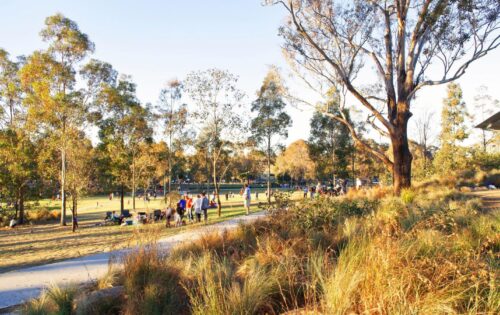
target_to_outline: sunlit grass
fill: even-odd
[[[197,227],[204,224],[191,224],[181,227],[166,229],[163,222],[138,226],[95,226],[99,222],[103,222],[105,211],[119,210],[119,199],[115,198],[112,202],[103,196],[83,198],[80,204],[79,217],[80,227],[75,234],[71,232],[71,227],[61,227],[57,223],[28,225],[14,229],[0,228],[0,271],[16,269],[24,266],[35,265],[57,261],[64,259],[77,257],[129,247],[137,244],[137,234],[146,234],[153,230],[161,237],[175,234],[185,230]],[[226,203],[224,196],[222,202],[223,206],[221,218],[217,216],[217,209],[209,209],[209,224],[220,222],[245,214],[241,196],[236,195]],[[150,210],[164,207],[160,197],[156,200],[152,199],[148,206]],[[58,207],[60,201],[42,200],[38,207]],[[253,197],[251,212],[259,211],[258,202],[265,202],[265,194],[257,200]],[[138,200],[137,207],[145,202]],[[136,210],[148,212],[147,208]],[[99,202],[99,207],[94,206]]]

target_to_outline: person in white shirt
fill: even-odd
[[[198,194],[196,199],[194,201],[194,210],[196,217],[196,222],[201,222],[202,206],[203,199],[202,199],[200,194]]]
[[[248,184],[245,184],[244,187],[243,194],[242,194],[244,201],[244,206],[246,210],[246,214],[248,215],[250,211],[251,195],[250,186],[249,188]]]

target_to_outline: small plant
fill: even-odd
[[[166,264],[166,259],[159,251],[155,243],[147,246],[143,246],[138,250],[128,255],[124,261],[124,280],[125,291],[128,297],[126,305],[126,314],[178,314],[183,307],[186,300],[179,284],[180,280],[179,275],[180,272],[174,266]]]
[[[40,296],[40,297],[33,299],[27,302],[24,306],[22,310],[22,314],[27,315],[46,315],[50,314],[49,302],[46,294],[43,292]]]
[[[77,291],[75,286],[71,286],[61,287],[55,284],[48,288],[46,293],[47,297],[56,305],[57,309],[57,313],[61,315],[68,315],[72,314],[73,310],[73,302]]]
[[[403,203],[407,205],[413,203],[416,197],[416,195],[415,191],[410,188],[406,188],[401,191],[400,197]]]

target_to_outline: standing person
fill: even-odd
[[[307,197],[308,191],[308,187],[306,186],[308,185],[304,186],[303,191],[303,198],[306,199]]]
[[[193,214],[193,199],[192,197],[188,195],[186,199],[186,206],[188,218],[189,222],[193,222],[194,219]]]
[[[203,201],[200,194],[198,194],[196,199],[194,201],[194,210],[196,217],[196,222],[201,222],[202,206],[202,201]]]
[[[360,178],[356,178],[356,189],[360,189],[362,186],[362,182]]]
[[[208,213],[207,213],[209,206],[210,206],[208,197],[207,197],[205,192],[202,192],[202,198],[201,209],[203,213],[204,218],[204,222],[207,223],[208,221]]]
[[[186,196],[182,196],[178,203],[177,213],[179,214],[181,222],[184,216],[186,208],[187,203],[185,197]]]
[[[342,179],[341,182],[341,190],[342,194],[346,194],[347,192],[347,181],[346,179]]]
[[[243,197],[244,202],[244,206],[246,210],[246,215],[249,215],[250,210],[251,194],[250,188],[247,183],[246,185],[245,183],[242,195]]]
[[[255,195],[256,195],[256,200],[260,199],[259,198],[259,195],[258,190]]]
[[[321,195],[319,194],[322,193],[322,187],[321,182],[318,181],[316,188],[317,196]]]

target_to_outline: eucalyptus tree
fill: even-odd
[[[66,172],[67,189],[71,197],[71,202],[70,207],[72,218],[72,230],[74,233],[78,225],[78,202],[85,193],[89,191],[91,182],[94,176],[94,172],[95,168],[94,163],[94,149],[90,141],[81,130],[72,129],[67,132],[72,135],[69,138],[69,144],[67,152],[67,174]]]
[[[277,69],[272,68],[266,76],[260,89],[257,93],[257,98],[252,104],[251,111],[257,113],[257,116],[252,119],[251,124],[251,138],[257,146],[262,148],[266,155],[267,161],[267,193],[268,205],[271,201],[271,194],[269,193],[271,189],[270,179],[271,175],[271,164],[276,150],[280,144],[279,140],[288,136],[288,129],[291,125],[292,121],[290,117],[285,110],[286,104],[283,99],[285,92],[285,88]]]
[[[437,153],[434,161],[435,167],[440,173],[445,174],[458,170],[463,170],[466,166],[466,153],[464,148],[458,145],[469,137],[469,133],[466,122],[469,117],[466,106],[464,101],[461,86],[455,83],[449,83],[447,90],[447,96],[443,101],[443,105],[441,115],[441,131],[439,137],[441,147]]]
[[[166,143],[168,144],[167,161],[167,173],[164,180],[164,194],[166,197],[166,184],[168,181],[168,192],[171,192],[172,171],[175,157],[175,152],[178,148],[182,149],[183,145],[185,144],[187,131],[186,130],[188,110],[186,104],[181,104],[180,101],[182,96],[183,86],[181,82],[177,80],[172,80],[168,82],[167,87],[161,90],[159,100],[158,108],[160,120],[164,128],[164,133],[166,136]]]
[[[2,191],[2,195],[10,198],[13,202],[16,212],[16,217],[20,225],[24,220],[24,204],[28,191],[28,187],[33,185],[37,176],[37,170],[36,155],[37,153],[36,144],[30,136],[29,132],[26,128],[26,111],[23,107],[22,100],[22,93],[20,83],[20,79],[18,74],[20,63],[11,60],[8,53],[4,50],[0,48],[0,129],[0,186]]]
[[[22,101],[20,83],[18,73],[20,65],[19,63],[11,60],[7,51],[0,49],[0,93],[1,111],[2,117],[1,117],[3,125],[13,128],[15,125],[15,118],[18,111],[21,111],[21,99]]]
[[[500,7],[497,0],[458,1],[444,0],[366,0],[354,1],[332,0],[267,0],[267,4],[280,4],[287,11],[288,21],[279,29],[284,41],[284,50],[288,60],[300,76],[306,79],[310,87],[320,90],[322,86],[330,87],[336,85],[341,86],[355,101],[354,106],[361,108],[377,121],[376,130],[391,139],[392,159],[359,137],[353,125],[343,117],[329,114],[333,118],[347,126],[354,140],[359,146],[379,159],[393,174],[395,192],[411,185],[411,168],[412,156],[410,152],[407,128],[411,113],[412,100],[424,87],[449,83],[463,76],[471,64],[489,53],[500,45],[499,20]],[[368,82],[362,70],[368,63],[374,67],[376,76]],[[370,89],[366,83],[376,83]]]
[[[237,87],[237,77],[226,71],[218,69],[211,69],[204,71],[193,72],[187,75],[185,82],[186,89],[196,108],[193,114],[197,124],[203,131],[203,140],[206,152],[209,158],[211,165],[212,178],[217,199],[218,209],[218,215],[221,216],[220,183],[221,178],[220,175],[221,170],[227,169],[228,165],[223,164],[225,155],[230,148],[231,143],[242,129],[242,115],[236,111],[241,108],[241,104],[244,94]]]
[[[68,136],[68,129],[82,127],[86,110],[79,91],[76,86],[76,66],[94,50],[94,45],[84,33],[80,31],[76,23],[60,14],[46,18],[45,27],[40,33],[43,40],[49,44],[47,51],[38,51],[29,56],[21,70],[21,84],[26,95],[26,99],[29,106],[29,118],[35,130],[42,133],[50,134],[52,141],[56,142],[60,157],[61,224],[66,225],[65,217],[66,213],[66,169],[67,159],[66,154],[70,140]]]
[[[309,139],[310,152],[312,157],[316,162],[316,168],[318,175],[324,178],[330,178],[335,181],[336,176],[346,179],[349,175],[348,170],[350,159],[354,153],[354,146],[347,127],[338,121],[332,119],[323,113],[324,111],[336,115],[340,115],[335,111],[339,111],[338,106],[334,104],[335,100],[331,100],[326,104],[326,108],[315,112],[310,121],[310,127],[311,129]],[[347,111],[343,114],[350,120],[349,114]]]
[[[133,209],[135,209],[135,202],[137,182],[137,160],[139,156],[141,144],[152,142],[152,129],[150,125],[151,115],[150,109],[142,106],[136,96],[136,85],[130,81],[130,77],[122,76],[113,84],[106,84],[104,88],[100,91],[97,101],[101,110],[97,124],[99,128],[99,137],[101,141],[100,148],[106,154],[111,169],[110,173],[115,183],[120,186],[121,194],[121,210],[123,213],[124,205],[124,189],[126,185],[132,189]]]

